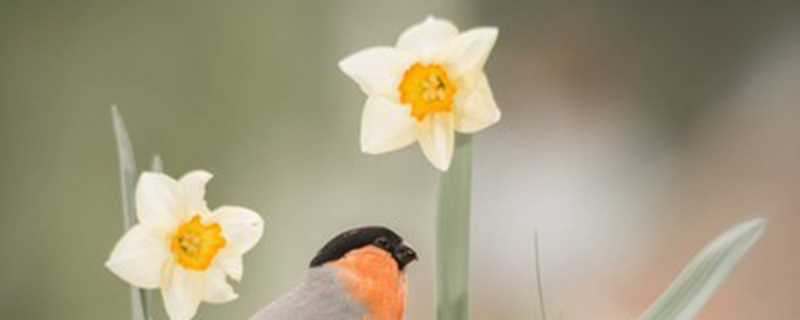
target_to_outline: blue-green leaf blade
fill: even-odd
[[[767,227],[767,222],[763,219],[754,219],[731,228],[708,245],[689,263],[668,288],[641,316],[640,320],[658,320],[693,319],[704,307],[731,273],[738,262],[758,240]]]
[[[134,153],[126,127],[117,107],[113,105],[112,110],[112,122],[118,151],[121,180],[122,202],[125,230],[129,229],[137,223],[135,208],[135,191],[137,175],[137,170]],[[132,320],[149,320],[148,302],[151,298],[146,290],[131,285]]]
[[[126,230],[136,224],[137,220],[135,213],[135,187],[137,170],[134,153],[126,127],[117,107],[113,105],[112,110],[112,119],[119,159],[119,163],[121,178],[122,199],[124,218],[124,222]]]
[[[541,269],[539,247],[539,235],[538,231],[534,231],[534,242],[535,274],[537,290],[539,300],[538,301],[540,313],[540,318],[543,320],[547,320],[547,314],[545,306],[544,287],[542,278]]]
[[[151,167],[151,171],[159,173],[163,173],[164,171],[164,167],[162,158],[159,154],[155,154],[152,161]]]

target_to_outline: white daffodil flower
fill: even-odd
[[[430,17],[422,23],[411,27],[402,34],[394,47],[372,47],[356,53],[342,60],[339,65],[340,69],[357,83],[368,97],[363,113],[360,142],[362,151],[371,154],[378,154],[396,150],[418,141],[425,156],[437,169],[445,171],[449,168],[454,148],[455,132],[471,134],[482,130],[500,120],[500,113],[483,70],[486,61],[495,43],[498,33],[497,28],[489,27],[476,28],[462,33],[450,22]]]
[[[116,245],[106,265],[116,275],[135,286],[148,289],[160,288],[167,313],[171,319],[178,320],[192,319],[201,302],[226,303],[238,297],[226,280],[226,275],[239,282],[243,274],[242,256],[259,241],[263,233],[263,220],[256,212],[242,207],[224,206],[210,212],[205,201],[205,185],[213,176],[204,171],[192,171],[176,181],[167,175],[156,173],[142,173],[136,187],[136,211],[139,223],[128,230]]]

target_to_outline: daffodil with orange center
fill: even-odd
[[[136,212],[139,223],[131,228],[115,246],[106,265],[111,271],[124,280],[136,286],[147,289],[161,288],[166,311],[172,320],[191,319],[196,313],[201,302],[224,303],[235,299],[237,295],[227,281],[227,276],[239,282],[243,272],[242,256],[258,242],[263,233],[263,221],[258,214],[246,208],[231,206],[223,206],[212,211],[208,209],[205,199],[205,185],[213,176],[204,171],[192,171],[177,181],[166,175],[158,173],[142,173],[136,188]]]
[[[361,129],[361,148],[364,153],[378,154],[398,150],[417,141],[426,157],[438,170],[446,171],[449,167],[452,157],[456,132],[471,134],[482,130],[499,121],[501,116],[483,69],[496,40],[498,32],[496,28],[486,27],[473,29],[462,33],[450,22],[430,17],[422,23],[411,27],[402,34],[394,47],[376,47],[365,49],[346,58],[339,63],[340,69],[357,83],[368,97],[363,111]]]

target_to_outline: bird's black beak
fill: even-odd
[[[394,251],[393,256],[397,262],[400,270],[404,270],[405,266],[413,261],[418,260],[417,253],[410,247],[403,244],[397,247]]]

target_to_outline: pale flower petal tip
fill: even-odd
[[[447,172],[452,162],[452,155],[448,156],[450,157],[443,157],[439,158],[440,160],[435,161],[437,162],[432,162],[433,166],[437,169],[442,172]]]
[[[204,185],[213,178],[213,174],[205,170],[201,170],[197,169],[199,170],[194,170],[187,173],[182,176],[179,180],[180,182],[187,181],[193,181],[202,182]]]
[[[456,116],[455,129],[459,132],[467,134],[472,134],[483,130],[498,122],[501,118],[501,112],[496,103],[485,75],[481,75],[476,88],[471,92],[464,95],[460,108],[455,110]]]
[[[186,203],[189,214],[197,214],[199,213],[204,215],[209,212],[205,199],[206,189],[206,184],[213,178],[213,174],[203,170],[194,170],[182,176],[178,181],[186,198]]]
[[[419,58],[426,61],[432,59],[435,54],[451,40],[458,36],[459,31],[455,25],[446,20],[429,17],[422,22],[414,25],[405,30],[399,37],[396,44],[397,48],[413,54]]]
[[[236,206],[223,206],[213,211],[212,216],[212,221],[222,226],[222,233],[226,240],[226,247],[224,251],[232,250],[235,254],[242,255],[250,250],[259,242],[263,235],[264,231],[264,222],[262,217],[254,211],[247,208]]]
[[[397,94],[397,86],[402,76],[402,71],[412,62],[413,58],[408,54],[391,47],[372,47],[357,52],[343,59],[339,63],[339,69],[359,85],[362,91],[369,96],[378,96],[395,97]]]
[[[210,303],[219,304],[230,302],[238,298],[238,294],[233,289],[226,281],[224,270],[215,269],[215,272],[209,272],[206,277],[206,283],[203,294],[203,300]]]
[[[440,161],[432,162],[432,164],[434,167],[436,169],[442,172],[446,172],[449,170],[450,164],[452,162],[444,160],[438,160]]]
[[[369,49],[366,49],[361,51],[354,53],[340,60],[337,65],[340,70],[341,71],[351,78],[356,79],[353,75],[357,65],[358,65],[357,60],[360,54],[364,51]]]
[[[106,267],[119,277],[124,280],[138,287],[152,289],[159,287],[160,283],[160,271],[164,262],[169,257],[168,247],[166,243],[161,242],[157,235],[143,225],[137,225],[132,228],[118,241],[106,263]]]
[[[493,49],[497,39],[499,29],[491,27],[479,27],[460,34],[454,40],[449,42],[447,47],[442,50],[441,54],[451,67],[453,72],[464,78],[468,82],[474,82],[483,72],[484,65]]]
[[[458,30],[457,26],[451,21],[447,19],[443,18],[440,18],[433,14],[429,14],[425,19],[425,20],[415,25],[418,26],[428,24],[428,25],[437,24],[441,24],[441,26],[445,26],[448,28]]]
[[[243,274],[243,261],[242,256],[237,254],[233,252],[227,251],[229,252],[221,252],[219,259],[217,262],[222,270],[232,279],[238,282],[242,280]]]
[[[362,119],[360,139],[361,151],[368,154],[379,154],[396,150],[406,147],[416,141],[415,134],[416,122],[413,118],[409,116],[409,110],[400,104],[394,103],[384,98],[369,98],[364,108]]]
[[[453,115],[434,115],[427,119],[420,124],[417,129],[417,138],[424,155],[435,168],[443,172],[448,170],[451,163],[454,150],[455,140],[454,119]]]

